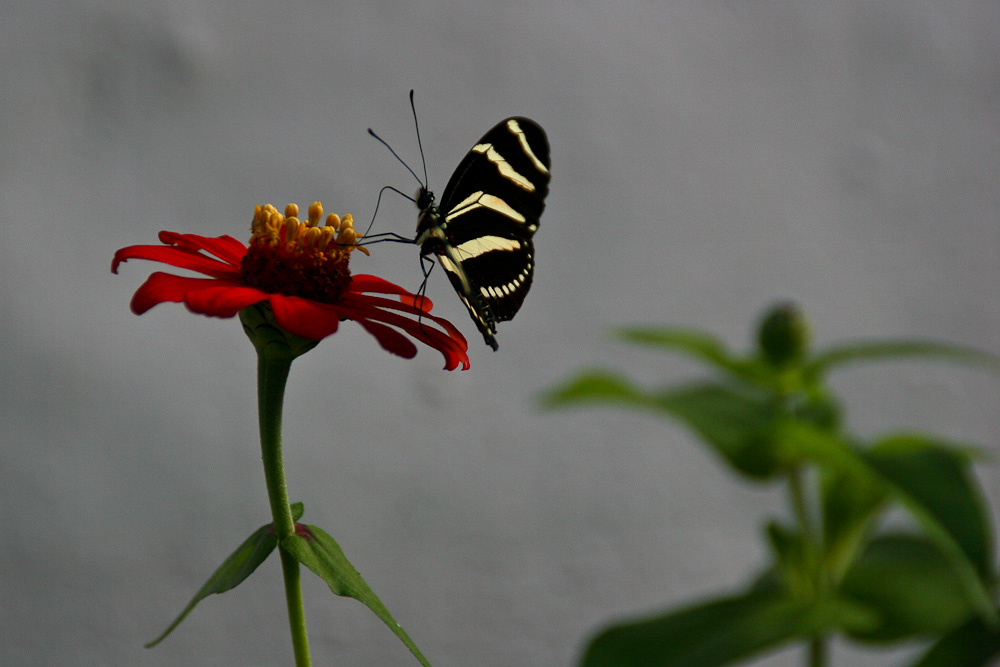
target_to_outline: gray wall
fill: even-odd
[[[323,201],[327,209],[369,220],[381,185],[415,189],[414,181],[364,130],[373,126],[416,166],[418,159],[406,94],[414,87],[432,186],[440,191],[460,157],[485,130],[508,114],[532,116],[548,129],[554,180],[537,242],[537,281],[517,320],[500,326],[498,353],[485,348],[442,274],[432,276],[428,293],[471,340],[472,370],[447,374],[431,349],[410,362],[390,357],[352,323],[293,366],[285,441],[292,496],[307,503],[307,521],[327,527],[436,666],[571,665],[586,634],[614,615],[666,606],[739,584],[763,559],[758,528],[781,505],[779,489],[734,483],[683,429],[646,416],[610,411],[539,413],[536,394],[582,365],[609,364],[650,383],[693,376],[695,367],[609,342],[608,327],[645,321],[706,326],[742,348],[761,309],[779,298],[793,298],[811,314],[820,344],[856,337],[921,336],[1000,351],[997,299],[1000,282],[1000,6],[993,2],[489,3],[340,3],[48,2],[5,5],[0,16],[0,328],[3,381],[0,385],[0,663],[15,665],[291,664],[276,559],[235,592],[206,600],[169,640],[151,652],[144,649],[227,554],[268,517],[255,430],[254,356],[237,322],[195,317],[172,303],[136,318],[126,304],[155,264],[133,261],[115,278],[107,270],[116,247],[153,242],[159,229],[245,238],[254,204]],[[855,430],[864,436],[907,425],[997,448],[997,378],[930,364],[897,364],[837,375]],[[309,622],[317,665],[416,665],[395,638],[359,603],[332,597],[319,580],[306,579]],[[353,267],[416,288],[421,278],[414,248],[381,246]],[[375,230],[411,233],[417,215],[410,202],[391,196],[380,211]],[[1000,504],[1000,471],[981,469],[994,511]],[[887,655],[862,660],[841,647],[838,664],[886,664]],[[794,650],[759,664],[793,665]]]

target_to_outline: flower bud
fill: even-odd
[[[791,303],[784,303],[773,308],[763,319],[758,330],[758,343],[763,357],[774,366],[782,367],[799,360],[805,355],[811,337],[810,326],[804,315],[796,305]]]

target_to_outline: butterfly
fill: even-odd
[[[419,245],[421,262],[433,255],[442,266],[488,345],[497,351],[496,328],[498,322],[513,319],[531,286],[534,270],[534,250],[532,239],[544,208],[550,177],[549,145],[544,130],[532,120],[522,117],[504,119],[485,134],[464,157],[450,178],[439,204],[427,186],[426,162],[422,181],[382,138],[369,128],[368,133],[385,145],[421,184],[414,202],[420,211],[414,239],[390,233],[366,237],[372,243],[377,238]],[[411,89],[410,100],[416,124],[416,114]]]
[[[534,270],[534,250],[532,238],[538,227],[550,181],[550,156],[546,134],[538,124],[524,117],[511,117],[500,122],[483,136],[464,157],[449,180],[438,206],[432,192],[422,184],[416,199],[419,215],[414,242],[420,246],[421,257],[435,255],[488,345],[497,350],[496,323],[513,319],[531,286]]]

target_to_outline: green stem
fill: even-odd
[[[822,555],[822,527],[811,511],[810,500],[815,495],[807,495],[805,472],[800,466],[792,470],[789,477],[789,487],[794,513],[801,532],[807,542],[807,547],[810,551],[812,594],[817,597],[821,596],[827,585],[827,576]],[[824,667],[827,663],[827,639],[821,635],[811,638],[808,647],[808,667]]]
[[[269,500],[275,529],[279,542],[294,534],[295,528],[286,485],[282,453],[281,425],[284,391],[293,356],[287,353],[287,347],[265,345],[258,348],[258,403],[260,436],[263,462]],[[299,562],[279,546],[296,667],[309,667],[311,663],[300,578]],[[280,349],[277,354],[268,354],[276,347]]]
[[[810,641],[809,648],[809,667],[825,667],[827,660],[827,645],[825,637],[815,637]]]
[[[797,466],[789,473],[789,489],[794,513],[796,520],[803,535],[807,537],[811,544],[815,538],[815,532],[807,501],[805,488],[805,482],[803,478],[804,473],[801,466]]]

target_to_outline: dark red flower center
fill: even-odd
[[[325,227],[319,225],[323,212],[321,203],[316,202],[309,207],[308,221],[298,220],[298,206],[291,204],[287,205],[284,216],[269,204],[255,209],[250,245],[241,265],[241,276],[245,284],[267,292],[301,297],[323,303],[335,303],[352,282],[349,264],[350,253],[358,247],[367,254],[367,250],[356,245],[359,236],[354,229],[352,216],[346,214],[343,219],[333,214],[327,215]]]

